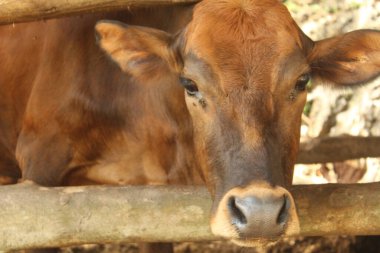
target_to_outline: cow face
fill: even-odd
[[[160,31],[105,22],[98,23],[96,29],[101,38],[100,45],[124,70],[133,76],[150,75],[142,67],[156,59],[168,65],[168,75],[177,75],[179,85],[184,86],[186,104],[193,123],[196,156],[209,189],[214,199],[211,222],[211,228],[214,234],[233,239],[236,243],[246,246],[252,245],[255,237],[274,239],[285,234],[295,234],[299,227],[294,203],[290,193],[285,188],[291,184],[292,172],[298,149],[301,115],[306,99],[306,86],[311,78],[315,82],[323,81],[336,86],[358,85],[374,78],[380,73],[380,33],[376,31],[359,31],[321,41],[314,42],[304,35],[292,19],[285,7],[278,0],[205,0],[195,7],[192,20],[179,35],[173,36]]]

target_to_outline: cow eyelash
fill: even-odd
[[[308,73],[301,75],[297,80],[295,87],[295,90],[300,91],[298,92],[302,92],[305,91],[309,82],[311,78],[309,73]]]
[[[180,82],[185,89],[188,95],[191,96],[195,96],[199,90],[196,84],[193,80],[184,77],[180,77]]]

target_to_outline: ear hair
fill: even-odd
[[[158,68],[161,66],[166,66],[172,69],[176,64],[176,60],[173,56],[173,52],[171,46],[173,40],[172,36],[165,32],[156,29],[136,26],[129,26],[119,22],[111,21],[101,21],[97,23],[95,27],[97,39],[100,46],[120,67],[124,71],[136,76]]]
[[[313,48],[309,54],[308,59],[311,66],[313,81],[328,83],[335,86],[341,86],[350,87],[367,83],[376,78],[380,75],[380,31],[370,30],[358,30],[339,36],[319,41],[315,43]]]

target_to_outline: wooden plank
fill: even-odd
[[[214,240],[219,239],[212,235],[209,228],[209,216],[211,204],[211,200],[206,189],[201,187],[104,187],[83,187],[49,188],[42,187],[29,183],[0,187],[0,250],[21,249],[39,247],[65,246],[74,244],[155,241],[184,241]],[[299,214],[301,230],[300,235],[305,236],[348,234],[369,235],[380,234],[380,183],[371,184],[294,186],[292,190]]]
[[[380,157],[380,137],[362,137],[350,136],[346,136],[317,138],[301,144],[297,160],[297,163],[307,164],[318,163],[337,162],[346,160],[370,157]]]
[[[32,21],[78,14],[101,11],[107,11],[125,9],[131,6],[142,5],[182,4],[198,2],[195,0],[16,0],[0,0],[0,24],[6,24],[20,22]]]

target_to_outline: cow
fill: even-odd
[[[168,7],[149,13],[144,10],[110,16],[88,15],[81,18],[69,18],[1,28],[0,55],[1,127],[0,148],[4,162],[0,167],[4,181],[13,182],[19,177],[47,186],[101,184],[123,185],[142,184],[205,184],[213,199],[210,226],[213,233],[243,246],[255,246],[259,237],[261,243],[267,243],[300,230],[295,204],[289,189],[299,144],[301,116],[306,99],[306,86],[312,80],[313,84],[324,83],[337,88],[354,87],[369,82],[380,75],[380,32],[375,30],[360,30],[319,41],[313,41],[302,32],[281,2],[276,0],[204,0],[192,8],[180,7],[180,11]]]

